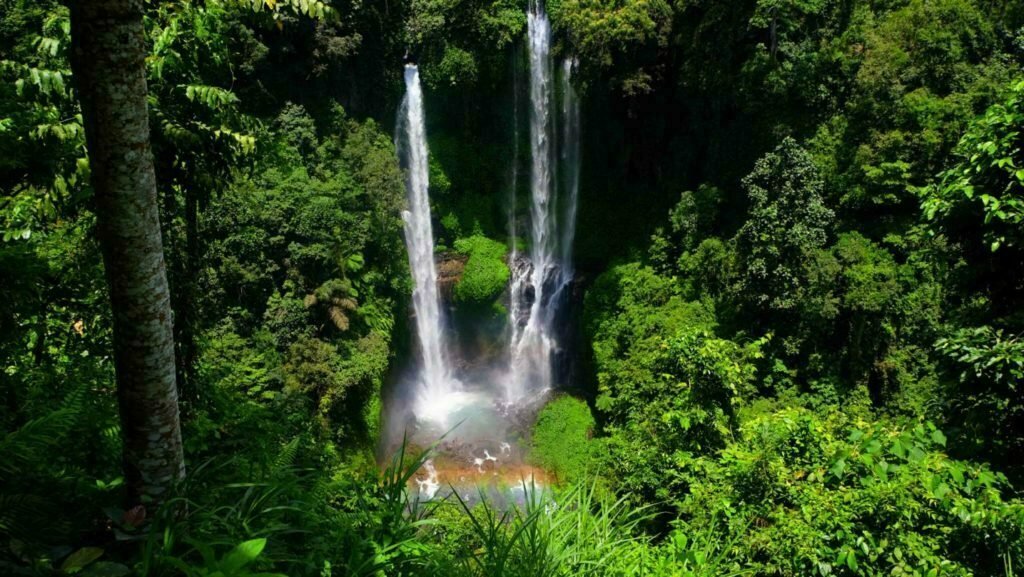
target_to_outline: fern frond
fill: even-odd
[[[341,331],[347,331],[350,325],[350,322],[348,317],[343,309],[337,306],[331,306],[328,310],[328,314],[332,322],[337,329]]]
[[[182,85],[181,87],[185,89],[186,98],[191,101],[200,103],[205,105],[212,110],[220,110],[229,105],[239,102],[238,97],[231,91],[220,87],[205,85]]]
[[[275,476],[293,466],[297,453],[299,445],[300,437],[295,437],[287,443],[283,445],[275,460],[271,473]]]
[[[357,309],[357,303],[354,299],[350,298],[336,298],[338,297],[332,299],[332,305],[340,309],[348,311],[353,311]]]
[[[0,479],[6,479],[18,475],[20,471],[37,460],[48,458],[48,453],[66,437],[75,426],[85,407],[86,392],[84,388],[77,388],[66,396],[59,409],[41,417],[31,420],[18,429],[5,435],[0,441]]]
[[[66,408],[62,408],[47,415],[30,421],[17,430],[7,434],[0,442],[0,478],[17,475],[22,468],[32,463],[33,459],[40,458],[70,432],[76,421],[77,411]]]
[[[17,493],[15,494],[0,494],[0,535],[28,543],[51,543],[65,537],[71,525],[59,509],[56,501],[37,495]]]

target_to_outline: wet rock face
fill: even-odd
[[[531,282],[533,271],[533,266],[529,257],[523,254],[515,254],[509,256],[510,280],[510,299],[518,298],[519,303],[510,303],[510,309],[516,316],[512,320],[519,329],[525,326],[528,321],[531,308],[536,297],[536,291]],[[520,283],[517,291],[515,284]]]
[[[559,315],[556,320],[556,325],[559,329],[559,336],[561,347],[555,352],[554,361],[556,378],[561,387],[568,390],[582,390],[577,375],[581,354],[584,349],[580,340],[581,336],[581,321],[586,279],[580,275],[575,275],[566,288],[562,296],[564,300]]]
[[[550,338],[551,347],[548,352],[551,365],[551,386],[564,387],[573,381],[574,372],[578,313],[582,302],[583,290],[582,279],[572,271],[557,263],[547,265],[541,276],[541,291],[533,284],[536,280],[533,262],[526,254],[511,255],[509,265],[512,272],[509,290],[510,304],[509,308],[513,340],[523,334],[523,330],[530,322],[530,314],[541,314],[539,321],[546,336]],[[539,292],[541,300],[538,307],[536,301]]]

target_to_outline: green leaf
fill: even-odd
[[[953,463],[950,468],[950,473],[955,481],[959,484],[963,484],[965,480],[962,466],[956,463]]]
[[[842,476],[845,471],[846,467],[846,463],[845,459],[839,459],[832,466],[829,471],[834,477],[838,478]]]
[[[365,259],[361,253],[356,253],[349,256],[346,262],[346,265],[349,271],[355,272],[361,270],[365,264]]]
[[[61,572],[72,574],[79,572],[85,567],[96,560],[104,554],[104,550],[97,547],[84,547],[74,552],[65,559],[60,568]]]
[[[890,450],[892,454],[900,458],[905,458],[907,453],[905,448],[901,440],[897,439],[894,443]]]
[[[267,541],[264,537],[243,542],[237,546],[225,556],[220,565],[225,574],[230,574],[235,572],[250,563],[258,557],[266,546]]]
[[[909,461],[916,463],[922,461],[926,455],[924,451],[920,447],[914,446],[909,455]]]

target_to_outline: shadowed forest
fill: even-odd
[[[1006,0],[0,0],[0,575],[103,577],[394,577],[1015,576],[1024,563],[1024,2]]]

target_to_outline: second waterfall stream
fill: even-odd
[[[572,251],[575,233],[579,167],[579,106],[571,81],[573,60],[564,60],[556,85],[551,53],[551,27],[542,3],[532,1],[527,16],[528,37],[530,169],[530,244],[527,258],[519,254],[516,244],[516,214],[510,218],[513,248],[510,260],[512,270],[510,314],[509,374],[505,384],[505,403],[516,404],[549,390],[555,385],[556,357],[561,351],[563,334],[557,329],[569,296],[567,292],[573,278]],[[561,94],[560,108],[555,106],[556,92]]]

